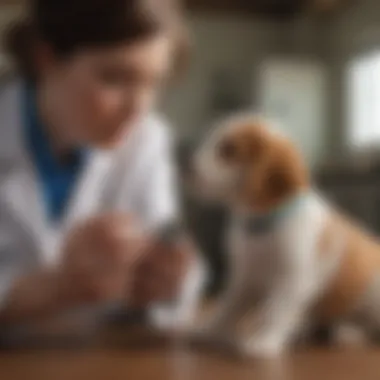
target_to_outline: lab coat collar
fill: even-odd
[[[33,235],[44,260],[48,262],[54,262],[58,257],[57,251],[61,247],[62,236],[72,224],[97,212],[99,208],[104,187],[107,182],[106,176],[109,172],[112,161],[112,152],[95,150],[91,153],[85,169],[80,177],[69,202],[66,214],[59,225],[52,225],[47,217],[36,173],[28,152],[25,147],[23,133],[22,116],[20,111],[23,85],[22,81],[15,81],[4,87],[0,96],[0,110],[2,117],[0,148],[0,168],[2,180],[1,189],[3,198],[11,209],[17,219],[23,226],[24,230]]]
[[[40,237],[48,235],[43,231],[44,221],[44,212],[42,200],[39,197],[38,185],[33,168],[25,148],[24,139],[22,131],[22,114],[21,110],[22,92],[22,82],[18,80],[9,82],[3,86],[0,96],[0,111],[2,119],[1,125],[0,154],[1,188],[1,195],[6,205],[17,221],[22,227],[27,234],[38,238],[31,240],[37,243],[37,249],[43,252],[42,246],[44,245]]]

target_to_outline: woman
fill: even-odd
[[[21,76],[2,86],[0,93],[0,322],[14,323],[44,317],[86,304],[124,302],[143,308],[151,301],[162,301],[174,296],[184,285],[183,276],[189,267],[190,249],[169,249],[165,253],[159,243],[147,242],[147,237],[175,218],[177,213],[175,198],[169,134],[165,126],[152,111],[162,84],[179,59],[184,40],[180,13],[173,1],[125,0],[34,0],[32,4],[30,17],[15,27],[9,35],[9,47]]]

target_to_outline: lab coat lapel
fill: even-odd
[[[124,178],[128,170],[128,165],[133,161],[133,157],[136,152],[136,138],[142,129],[137,126],[119,146],[110,150],[94,150],[90,155],[90,159],[69,205],[67,215],[65,219],[65,231],[77,221],[87,218],[97,213],[106,212],[111,212],[116,210],[120,210],[122,200],[114,197],[121,192],[114,188],[116,186],[125,186],[125,183],[120,184],[120,178]]]
[[[114,155],[112,151],[95,150],[91,152],[84,170],[80,177],[69,202],[66,214],[59,225],[54,225],[48,220],[38,181],[37,175],[24,143],[22,119],[20,111],[22,91],[22,82],[13,81],[2,94],[4,97],[0,103],[2,138],[0,142],[0,185],[1,199],[25,232],[32,236],[36,244],[36,248],[46,262],[54,262],[58,259],[63,235],[74,223],[103,210],[102,205],[102,200],[111,170]]]
[[[46,235],[44,232],[47,225],[44,216],[45,212],[39,190],[34,171],[27,162],[20,162],[17,166],[10,168],[8,173],[2,173],[2,180],[3,182],[1,187],[6,204],[12,211],[20,222],[24,224],[25,231],[30,231],[35,235],[40,237]],[[6,166],[6,162],[2,162],[2,166]]]
[[[102,151],[95,151],[90,154],[89,160],[84,171],[81,176],[69,203],[66,216],[64,219],[64,230],[66,230],[76,223],[77,221],[82,220],[98,212],[102,211],[102,199],[111,170],[113,159],[112,161],[113,156],[112,152]]]
[[[22,86],[20,82],[14,82],[7,87],[0,111],[1,112],[5,138],[0,143],[0,172],[1,182],[0,186],[1,198],[5,202],[4,207],[7,207],[16,221],[23,227],[23,231],[33,238],[38,252],[44,255],[48,249],[48,238],[52,235],[48,233],[49,226],[45,218],[45,211],[38,187],[38,183],[33,166],[25,148],[22,130],[22,119],[20,115],[21,97]]]

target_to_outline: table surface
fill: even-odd
[[[254,360],[230,356],[227,352],[207,349],[180,347],[164,338],[143,340],[144,333],[134,328],[133,332],[116,328],[101,333],[96,340],[82,344],[63,346],[48,345],[36,348],[17,347],[0,350],[0,380],[90,380],[105,379],[116,380],[120,379],[145,380],[213,380],[241,379],[270,380],[380,380],[380,349],[362,347],[339,349],[327,348],[301,349],[280,360],[274,361]]]
[[[33,330],[36,335],[10,341],[0,351],[0,380],[92,380],[103,379],[116,380],[120,379],[143,380],[228,380],[240,379],[271,380],[380,380],[380,348],[360,346],[341,348],[324,347],[314,348],[303,347],[281,359],[276,361],[254,360],[232,355],[231,346],[227,349],[221,345],[212,346],[186,345],[173,340],[172,336],[155,333],[149,328],[140,324],[113,323],[89,328],[86,321],[79,323],[75,317],[72,321],[45,323]]]
[[[299,380],[378,380],[380,376],[380,351],[342,352],[322,351],[318,350],[294,354],[281,362],[250,361],[240,362],[210,355],[191,353],[184,351],[164,349],[155,349],[142,351],[116,350],[89,350],[77,352],[69,351],[61,351],[2,353],[0,357],[0,378],[8,380],[18,379],[39,380],[64,380],[131,379],[178,380],[197,379],[201,380],[218,379],[222,380],[229,379],[286,380],[290,379]]]

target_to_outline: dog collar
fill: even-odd
[[[283,220],[291,215],[298,210],[300,206],[304,203],[307,197],[306,194],[300,194],[292,198],[274,210],[268,213],[264,214],[254,214],[248,215],[242,218],[241,222],[243,226],[244,231],[250,235],[262,235],[266,234],[270,232]]]

